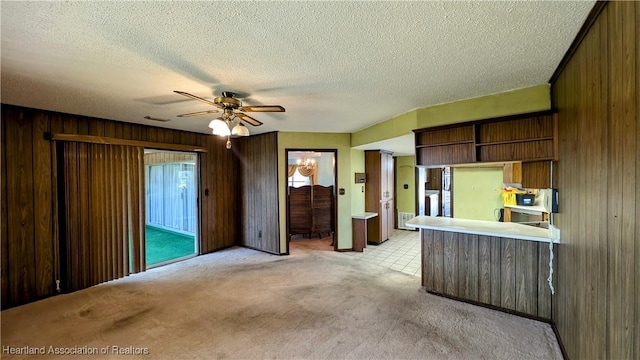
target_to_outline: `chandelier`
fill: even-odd
[[[223,137],[227,137],[226,148],[229,149],[231,148],[231,142],[230,140],[231,136],[250,136],[248,128],[241,123],[239,119],[236,118],[235,114],[232,109],[225,109],[223,114],[219,117],[211,121],[208,128],[211,128],[213,134]]]
[[[296,162],[297,167],[305,170],[309,170],[312,169],[315,165],[315,159],[311,159],[306,158],[302,159],[298,159]]]

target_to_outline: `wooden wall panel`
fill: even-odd
[[[516,272],[516,287],[515,310],[521,312],[532,314],[538,314],[538,270],[538,243],[523,241],[516,241]]]
[[[497,307],[550,320],[552,305],[552,298],[548,284],[550,251],[548,243],[532,241],[423,229],[421,233],[422,247],[422,283],[426,290],[437,294],[441,294]]]
[[[491,261],[490,269],[491,275],[490,274],[491,286],[491,299],[490,304],[496,306],[500,306],[501,302],[501,255],[501,238],[497,237],[490,237],[490,241]]]
[[[242,230],[240,237],[240,245],[276,254],[280,254],[279,218],[277,209],[278,199],[278,174],[277,133],[269,133],[260,135],[237,139],[233,140],[234,151],[239,165],[239,187],[241,203],[240,219]]]
[[[238,192],[239,184],[237,166],[233,158],[233,150],[226,150],[225,145],[226,139],[216,136],[202,136],[202,145],[208,151],[200,156],[207,165],[201,168],[201,174],[202,188],[205,194],[202,198],[202,206],[203,212],[201,226],[204,240],[201,245],[201,253],[207,253],[239,244],[239,232],[235,229],[239,228],[239,209]],[[205,195],[207,190],[209,195]]]
[[[522,163],[522,186],[526,188],[543,189],[551,187],[551,161],[539,161],[535,162],[526,162]]]
[[[434,274],[435,276],[434,267],[435,258],[434,250],[434,246],[435,241],[434,236],[434,231],[426,229],[421,231],[422,245],[422,266],[421,264],[422,272],[421,280],[422,285],[429,291],[434,291]]]
[[[436,230],[433,234],[434,238],[434,249],[433,247],[434,261],[433,266],[434,278],[433,276],[434,284],[433,291],[440,293],[444,292],[444,233]]]
[[[637,285],[640,274],[637,265],[639,261],[637,249],[640,236],[638,229],[638,191],[640,146],[638,108],[640,101],[639,73],[640,69],[639,31],[640,13],[638,2],[609,2],[595,20],[568,62],[552,85],[552,100],[559,116],[559,160],[554,170],[554,186],[559,189],[561,210],[553,219],[562,232],[562,241],[558,254],[558,268],[557,291],[552,316],[570,358],[639,358],[638,314],[640,307]]]
[[[47,140],[46,133],[86,134],[137,140],[146,140],[147,131],[151,131],[157,139],[161,133],[163,142],[190,145],[207,145],[208,153],[199,155],[201,164],[199,183],[209,188],[210,196],[200,195],[199,202],[201,214],[200,253],[207,253],[237,244],[235,233],[238,210],[236,189],[238,184],[236,166],[232,152],[225,150],[223,139],[206,135],[166,129],[159,130],[146,126],[52,112],[2,104],[1,115],[2,162],[0,223],[2,291],[2,307],[6,308],[56,294],[55,279],[60,278],[59,250],[58,243],[59,232],[58,225],[57,151],[54,143]],[[90,233],[97,234],[98,238],[112,236],[123,220],[113,214],[105,221],[94,219],[82,229],[84,236]],[[118,266],[111,267],[98,264],[92,272],[83,275],[82,282],[90,282],[104,278],[112,278],[124,275]],[[84,251],[97,257],[102,251],[116,256],[118,248],[109,246],[93,248],[77,248],[68,257],[78,266],[85,260],[79,254]],[[123,199],[115,194],[110,194],[102,199],[106,206],[123,206]],[[86,173],[101,162],[96,159],[84,159],[83,165],[75,169]],[[77,214],[92,214],[91,204],[75,204]],[[105,163],[103,167],[110,176],[116,176],[116,170]],[[65,184],[69,186],[89,186],[91,179],[83,178],[81,184]],[[109,156],[124,156],[114,152]],[[136,181],[143,180],[140,173]],[[119,258],[120,263],[124,263],[125,258]],[[60,253],[63,258],[69,255]],[[145,250],[139,249],[136,254]]]
[[[489,304],[491,304],[491,240],[489,236],[478,236],[478,280],[479,282],[478,301]]]
[[[551,291],[546,281],[539,281],[537,286],[538,300],[536,306],[538,315],[542,318],[551,319],[552,315],[552,302],[548,299],[552,299]],[[538,272],[537,277],[540,279],[548,279],[549,273],[549,268],[550,252],[545,248],[548,248],[547,244],[540,244],[538,251],[538,263],[537,270]],[[557,275],[557,265],[554,265],[554,267]],[[554,259],[558,256],[555,253]],[[553,283],[557,286],[557,281]]]
[[[33,110],[11,109],[5,116],[5,120],[13,119],[6,123],[6,157],[11,160],[7,162],[7,192],[5,198],[8,204],[7,225],[8,238],[9,278],[9,297],[18,301],[25,301],[36,296],[34,225],[34,211],[33,204],[34,190],[32,133]],[[9,177],[8,174],[16,174]]]
[[[611,39],[609,43],[609,64],[611,64],[609,75],[610,90],[609,95],[610,118],[609,127],[608,181],[609,185],[608,208],[609,246],[611,250],[607,259],[609,268],[607,281],[610,300],[607,317],[607,329],[609,348],[608,358],[633,358],[633,328],[639,324],[632,324],[634,317],[634,277],[623,274],[633,274],[634,266],[634,251],[635,223],[638,219],[635,213],[636,194],[635,189],[636,176],[635,171],[635,159],[638,155],[633,152],[636,142],[637,111],[635,91],[636,65],[635,58],[638,45],[635,36],[635,2],[629,7],[615,2],[609,5],[610,19],[617,25],[612,27]],[[636,298],[635,305],[640,303]]]
[[[459,287],[458,283],[459,279],[458,272],[458,240],[456,233],[448,232],[444,232],[443,237],[443,249],[444,285],[444,294],[448,295],[457,296]]]
[[[636,143],[636,196],[635,209],[636,217],[640,216],[640,201],[637,200],[640,198],[640,156],[637,155],[640,154],[640,112],[638,107],[640,106],[640,75],[640,50],[636,47],[636,74],[635,78],[636,100],[635,99],[636,107],[636,139],[638,140]],[[635,305],[635,315],[634,324],[640,324],[640,302],[639,304],[640,295],[640,221],[635,221],[635,228],[635,293],[634,297]],[[640,326],[634,326],[634,350],[633,357],[640,358]],[[636,2],[635,9],[636,39],[640,39],[640,6]]]
[[[516,284],[515,250],[516,240],[504,238],[500,239],[501,244],[500,255],[501,259],[500,276],[501,292],[500,299],[500,306],[507,309],[515,310]]]
[[[6,126],[7,122],[5,119],[7,112],[3,110],[0,114],[0,135],[1,139],[0,150],[0,232],[0,254],[1,292],[3,294],[9,294],[9,252],[9,244],[7,224],[8,214],[8,205],[6,200],[8,187],[7,186],[7,154]],[[5,297],[3,296],[2,300],[4,301]]]
[[[458,296],[475,301],[478,301],[478,236],[469,234],[456,233],[458,240],[458,284],[459,288],[458,292]]]
[[[205,253],[202,251],[209,248],[209,232],[207,230],[209,226],[208,222],[209,216],[209,206],[201,206],[202,204],[209,202],[210,189],[209,178],[209,154],[208,152],[203,152],[198,154],[199,173],[198,180],[199,182],[198,187],[199,217],[202,221],[198,225],[198,237],[200,240],[198,251],[199,254]],[[208,148],[206,138],[199,139],[199,145],[206,150]]]

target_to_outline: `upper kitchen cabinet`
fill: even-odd
[[[429,166],[459,164],[475,162],[476,151],[475,150],[475,131],[473,125],[459,126],[440,127],[429,129],[415,130],[416,160],[417,165]]]
[[[557,156],[557,118],[555,113],[550,111],[481,120],[452,125],[415,130],[416,156],[416,165],[430,167],[481,162],[503,162],[516,161],[523,162],[549,160],[555,160]]]
[[[478,161],[489,162],[512,161],[530,161],[555,160],[557,153],[557,119],[556,114],[539,114],[534,116],[511,120],[482,123],[476,124],[476,145]]]

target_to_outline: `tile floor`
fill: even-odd
[[[375,263],[385,267],[415,276],[420,277],[421,257],[421,253],[419,231],[396,230],[388,240],[379,245],[374,245],[368,244],[363,253],[355,252],[345,252],[346,255],[355,257],[364,261]]]

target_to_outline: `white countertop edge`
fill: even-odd
[[[365,220],[379,216],[378,215],[378,213],[370,212],[366,212],[364,213],[351,215],[352,219],[363,219]]]
[[[502,231],[490,231],[488,230],[469,228],[469,220],[461,219],[467,228],[456,228],[445,225],[411,223],[418,218],[414,218],[405,224],[409,227],[423,229],[427,229],[452,232],[489,236],[518,239],[531,241],[559,243],[558,239],[552,238],[550,231],[548,237],[542,236],[519,234],[508,232],[508,227],[516,225],[515,226],[519,227],[521,226],[528,227],[528,225],[517,224],[513,223],[503,223],[475,220],[473,221],[491,224],[490,226],[503,227]],[[454,222],[457,220],[446,218]],[[540,229],[532,228],[535,231]],[[499,224],[509,224],[505,226]]]

